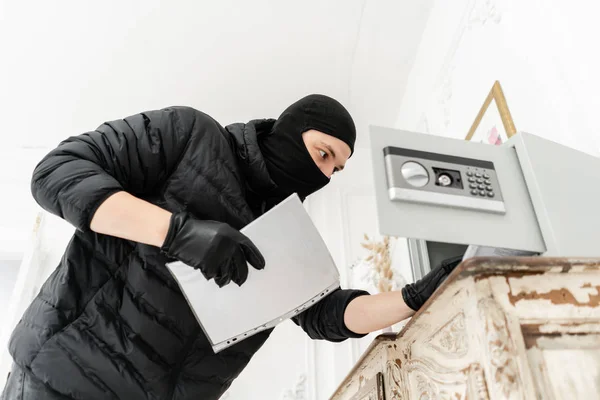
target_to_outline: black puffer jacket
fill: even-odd
[[[67,139],[41,161],[33,173],[32,194],[42,207],[68,221],[77,228],[61,262],[25,313],[12,335],[9,347],[15,362],[57,392],[74,399],[218,399],[269,336],[270,331],[260,333],[218,354],[214,354],[173,278],[165,267],[166,258],[158,248],[91,232],[88,226],[95,210],[108,196],[123,190],[173,212],[186,210],[198,218],[223,221],[239,229],[257,217],[261,207],[249,207],[248,193],[258,194],[272,185],[257,143],[256,127],[273,122],[265,120],[222,127],[209,116],[191,108],[175,107],[144,113],[104,124],[95,131]],[[343,311],[352,299],[367,292],[340,289],[294,319],[312,338],[336,341],[359,336],[348,330],[343,323]]]

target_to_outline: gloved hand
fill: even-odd
[[[218,286],[222,287],[232,281],[240,286],[246,281],[248,274],[247,260],[255,269],[264,269],[265,261],[261,253],[249,239],[237,230],[225,223],[195,219],[187,213],[181,212],[172,215],[168,232],[161,250],[169,257],[177,259],[194,268],[200,270],[207,280],[214,279]]]
[[[414,283],[408,284],[402,289],[402,295],[405,302],[409,307],[415,311],[418,311],[422,306],[431,296],[435,291],[462,260],[462,256],[450,258],[445,260],[422,278]]]

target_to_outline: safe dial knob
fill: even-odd
[[[405,180],[411,185],[415,187],[422,187],[426,185],[429,181],[429,175],[426,169],[420,164],[416,162],[410,161],[403,164],[401,168],[401,173]]]
[[[450,186],[452,183],[452,179],[449,175],[445,174],[440,174],[437,180],[440,185],[446,187],[446,186]]]

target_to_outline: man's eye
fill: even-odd
[[[319,150],[319,152],[320,156],[324,159],[327,158],[328,154],[324,151],[323,150]]]

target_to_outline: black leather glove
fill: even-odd
[[[405,302],[409,307],[415,311],[418,311],[422,306],[431,296],[435,291],[462,260],[462,256],[447,259],[419,280],[414,283],[408,284],[402,289],[402,295]]]
[[[177,259],[194,268],[200,270],[207,280],[214,279],[218,286],[222,287],[232,281],[240,286],[246,281],[248,274],[247,261],[256,269],[264,269],[265,261],[261,253],[249,239],[237,230],[225,223],[195,219],[187,213],[181,212],[172,215],[168,232],[164,243],[161,249],[168,257]]]

